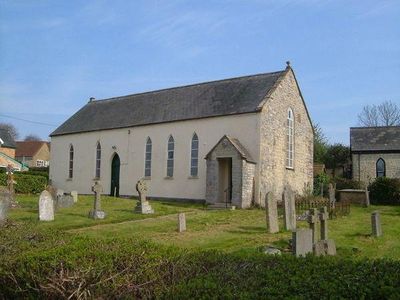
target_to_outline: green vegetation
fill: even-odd
[[[371,183],[369,187],[371,200],[372,204],[379,204],[400,205],[400,179],[394,178],[378,177],[375,181]]]
[[[35,175],[27,175],[23,173],[15,173],[14,178],[17,183],[14,186],[16,192],[26,194],[37,194],[41,192],[46,187],[47,183],[47,179],[45,176]],[[7,186],[7,175],[4,173],[0,173],[0,186]]]
[[[137,200],[103,197],[102,208],[108,213],[105,220],[90,220],[87,215],[92,206],[93,197],[82,196],[74,207],[58,210],[55,222],[37,222],[37,206],[38,196],[17,196],[22,208],[10,210],[10,220],[0,232],[0,293],[6,298],[77,298],[81,297],[108,298],[173,298],[177,299],[198,298],[233,298],[256,299],[297,297],[310,299],[333,298],[400,298],[400,227],[399,223],[400,207],[382,206],[373,206],[369,208],[353,207],[350,216],[329,221],[329,236],[335,240],[338,250],[338,257],[310,257],[297,259],[287,253],[290,232],[281,232],[274,235],[266,233],[264,210],[206,211],[202,205],[184,203],[151,201],[157,215],[141,215],[132,213]],[[370,237],[370,213],[378,208],[381,212],[384,237],[377,239]],[[186,212],[188,230],[180,234],[176,232],[177,212]],[[282,249],[283,255],[279,257],[266,256],[262,252],[262,247],[272,244]],[[299,222],[299,226],[306,227],[306,222]]]

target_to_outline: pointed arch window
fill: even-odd
[[[193,178],[194,177],[198,176],[198,157],[199,145],[199,141],[198,137],[196,133],[194,133],[191,143],[191,163],[190,174]]]
[[[293,168],[294,152],[294,116],[293,112],[291,108],[288,109],[287,118],[287,155],[286,164],[287,168]]]
[[[385,161],[381,158],[379,158],[376,163],[376,177],[385,177],[386,175],[386,166]]]
[[[168,141],[167,160],[167,177],[173,177],[174,167],[174,138],[171,136],[170,136]]]
[[[152,150],[152,142],[150,137],[148,137],[146,142],[145,155],[145,177],[150,177],[151,175],[151,168]]]
[[[70,145],[69,152],[69,167],[68,178],[71,179],[73,178],[73,167],[74,153],[74,149],[73,145]]]
[[[100,142],[98,142],[96,148],[96,161],[95,176],[96,178],[100,178],[101,172],[101,146]]]

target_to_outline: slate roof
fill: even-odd
[[[15,156],[18,157],[23,157],[21,156],[29,157],[34,156],[40,149],[44,144],[49,144],[48,142],[44,141],[17,141],[16,144],[16,151]]]
[[[382,151],[400,151],[400,126],[390,126],[388,127],[356,127],[350,128],[350,139],[351,151],[354,152]]]
[[[75,133],[110,129],[131,127],[143,125],[210,117],[255,112],[260,110],[259,105],[267,94],[272,90],[275,84],[288,68],[286,70],[270,73],[260,74],[202,83],[125,96],[89,102],[53,132],[50,136],[54,136]]]
[[[0,145],[1,147],[6,148],[16,148],[16,144],[14,139],[12,137],[8,130],[4,129],[0,129],[0,137],[4,144]]]

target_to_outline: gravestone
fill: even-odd
[[[310,229],[306,229],[302,228],[300,229],[296,229],[296,230],[292,232],[292,248],[293,254],[297,257],[304,256],[309,253],[313,253],[313,249],[312,232]]]
[[[318,217],[316,208],[312,208],[308,216],[307,221],[309,224],[309,228],[311,229],[312,235],[312,239],[314,245],[316,243],[318,239],[316,230],[317,228]]]
[[[103,191],[103,189],[100,183],[96,181],[94,185],[93,187],[92,185],[92,191],[93,191],[95,195],[94,204],[94,208],[89,213],[89,217],[93,219],[104,219],[106,214],[105,213],[105,212],[101,210],[101,194]]]
[[[296,228],[296,216],[295,203],[294,194],[290,186],[286,185],[284,189],[283,197],[284,205],[284,217],[285,229],[288,230],[295,230]]]
[[[178,232],[181,232],[186,231],[186,220],[185,213],[179,213],[178,216]]]
[[[62,195],[58,195],[56,199],[55,208],[58,209],[62,208],[66,208],[70,207],[74,205],[74,200],[73,196],[72,196],[68,194],[64,194]]]
[[[56,198],[59,196],[64,195],[64,190],[60,189],[56,189]]]
[[[335,196],[335,189],[332,183],[330,183],[329,186],[329,198],[330,206],[331,208],[335,208],[336,199]]]
[[[8,189],[8,188],[0,186],[0,225],[1,225],[6,221],[11,200],[11,195]]]
[[[53,200],[55,201],[57,198],[57,189],[53,186],[50,184],[48,185],[47,185],[46,189],[51,195]]]
[[[266,219],[268,230],[271,233],[275,233],[279,232],[278,214],[277,207],[277,203],[273,196],[272,192],[268,192],[266,195],[265,199]]]
[[[71,193],[70,193],[73,198],[74,203],[77,203],[78,201],[78,192],[76,191],[71,191]]]
[[[144,214],[152,214],[155,212],[154,211],[149,203],[146,199],[146,195],[148,190],[147,187],[146,182],[142,179],[141,179],[137,182],[136,187],[136,189],[139,195],[139,201],[136,206],[134,212]]]
[[[7,178],[6,182],[7,184],[7,188],[10,194],[10,200],[9,206],[12,208],[18,207],[18,203],[16,200],[15,193],[15,189],[14,185],[18,183],[14,180],[14,178],[13,167],[10,165],[8,165],[6,171],[7,169],[6,175],[7,173]]]
[[[333,255],[332,256],[336,255],[336,248],[334,240],[330,239],[326,240],[321,240],[314,244],[314,254],[317,256]]]
[[[369,193],[368,189],[368,185],[366,183],[365,188],[365,207],[369,207],[370,205]]]
[[[54,203],[51,193],[46,190],[45,190],[40,194],[39,203],[39,220],[42,221],[53,221],[54,219]]]
[[[329,214],[327,208],[328,207],[324,207],[320,208],[319,218],[320,220],[320,232],[321,240],[327,240],[328,238],[328,224]]]
[[[371,214],[372,236],[377,237],[383,236],[382,235],[382,230],[381,226],[380,213],[377,211],[376,211]]]

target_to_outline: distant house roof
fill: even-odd
[[[4,129],[0,129],[0,138],[2,141],[0,147],[7,148],[16,148],[16,146],[15,141],[11,135],[8,130]]]
[[[285,70],[275,72],[241,77],[184,86],[137,94],[89,102],[53,132],[51,136],[108,129],[123,128],[144,125],[176,121],[254,112],[260,111],[260,104],[268,93],[273,90],[274,86],[278,80],[290,67]]]
[[[391,126],[387,127],[358,127],[350,128],[350,144],[352,152],[379,152],[377,151],[385,152],[400,151],[400,126]]]
[[[15,156],[18,157],[31,157],[35,155],[45,143],[49,145],[49,143],[45,141],[17,141],[16,144],[16,151]]]

